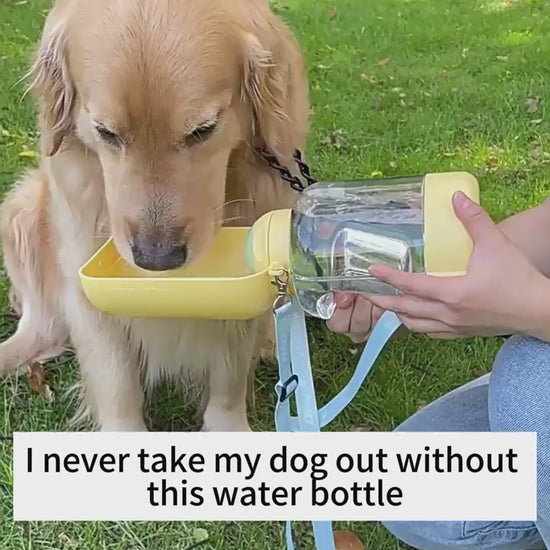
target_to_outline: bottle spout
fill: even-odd
[[[247,242],[246,258],[251,271],[256,273],[262,271],[268,270],[276,265],[288,270],[290,266],[290,250],[291,216],[292,211],[289,209],[282,209],[269,212],[257,220],[249,232]]]

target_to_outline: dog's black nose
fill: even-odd
[[[144,269],[151,271],[163,271],[176,269],[183,266],[187,260],[188,252],[188,248],[186,243],[181,241],[175,241],[172,239],[166,239],[156,236],[138,237],[134,238],[131,244],[131,248],[135,264]]]

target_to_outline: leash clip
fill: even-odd
[[[288,400],[296,391],[298,386],[299,380],[298,375],[293,374],[288,380],[281,384],[280,388],[279,401],[281,404]]]
[[[272,283],[277,289],[277,296],[273,304],[273,311],[275,312],[290,301],[290,298],[288,290],[289,275],[287,270],[280,266],[271,266],[268,273],[273,277]]]

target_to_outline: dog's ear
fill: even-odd
[[[264,3],[253,2],[256,9],[250,9],[253,31],[245,33],[245,57],[243,91],[243,99],[250,104],[253,114],[253,147],[268,148],[282,159],[290,159],[294,150],[303,148],[307,133],[308,117],[308,93],[303,56],[293,35],[280,19],[275,16]]]
[[[45,27],[28,76],[31,82],[28,89],[39,100],[40,109],[42,137],[47,156],[52,156],[56,154],[61,146],[64,137],[70,133],[72,126],[72,115],[76,95],[74,85],[71,78],[68,65],[66,39],[67,23],[66,9],[63,5],[53,9],[46,21]]]

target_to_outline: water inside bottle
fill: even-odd
[[[380,282],[370,275],[368,269],[374,264],[384,264],[405,271],[417,273],[424,272],[424,248],[423,175],[404,178],[390,178],[362,181],[315,184],[304,191],[293,209],[291,243],[291,255],[293,286],[301,305],[309,315],[323,319],[331,318],[335,308],[334,294],[340,292],[356,293],[397,294],[397,290],[389,285]]]

